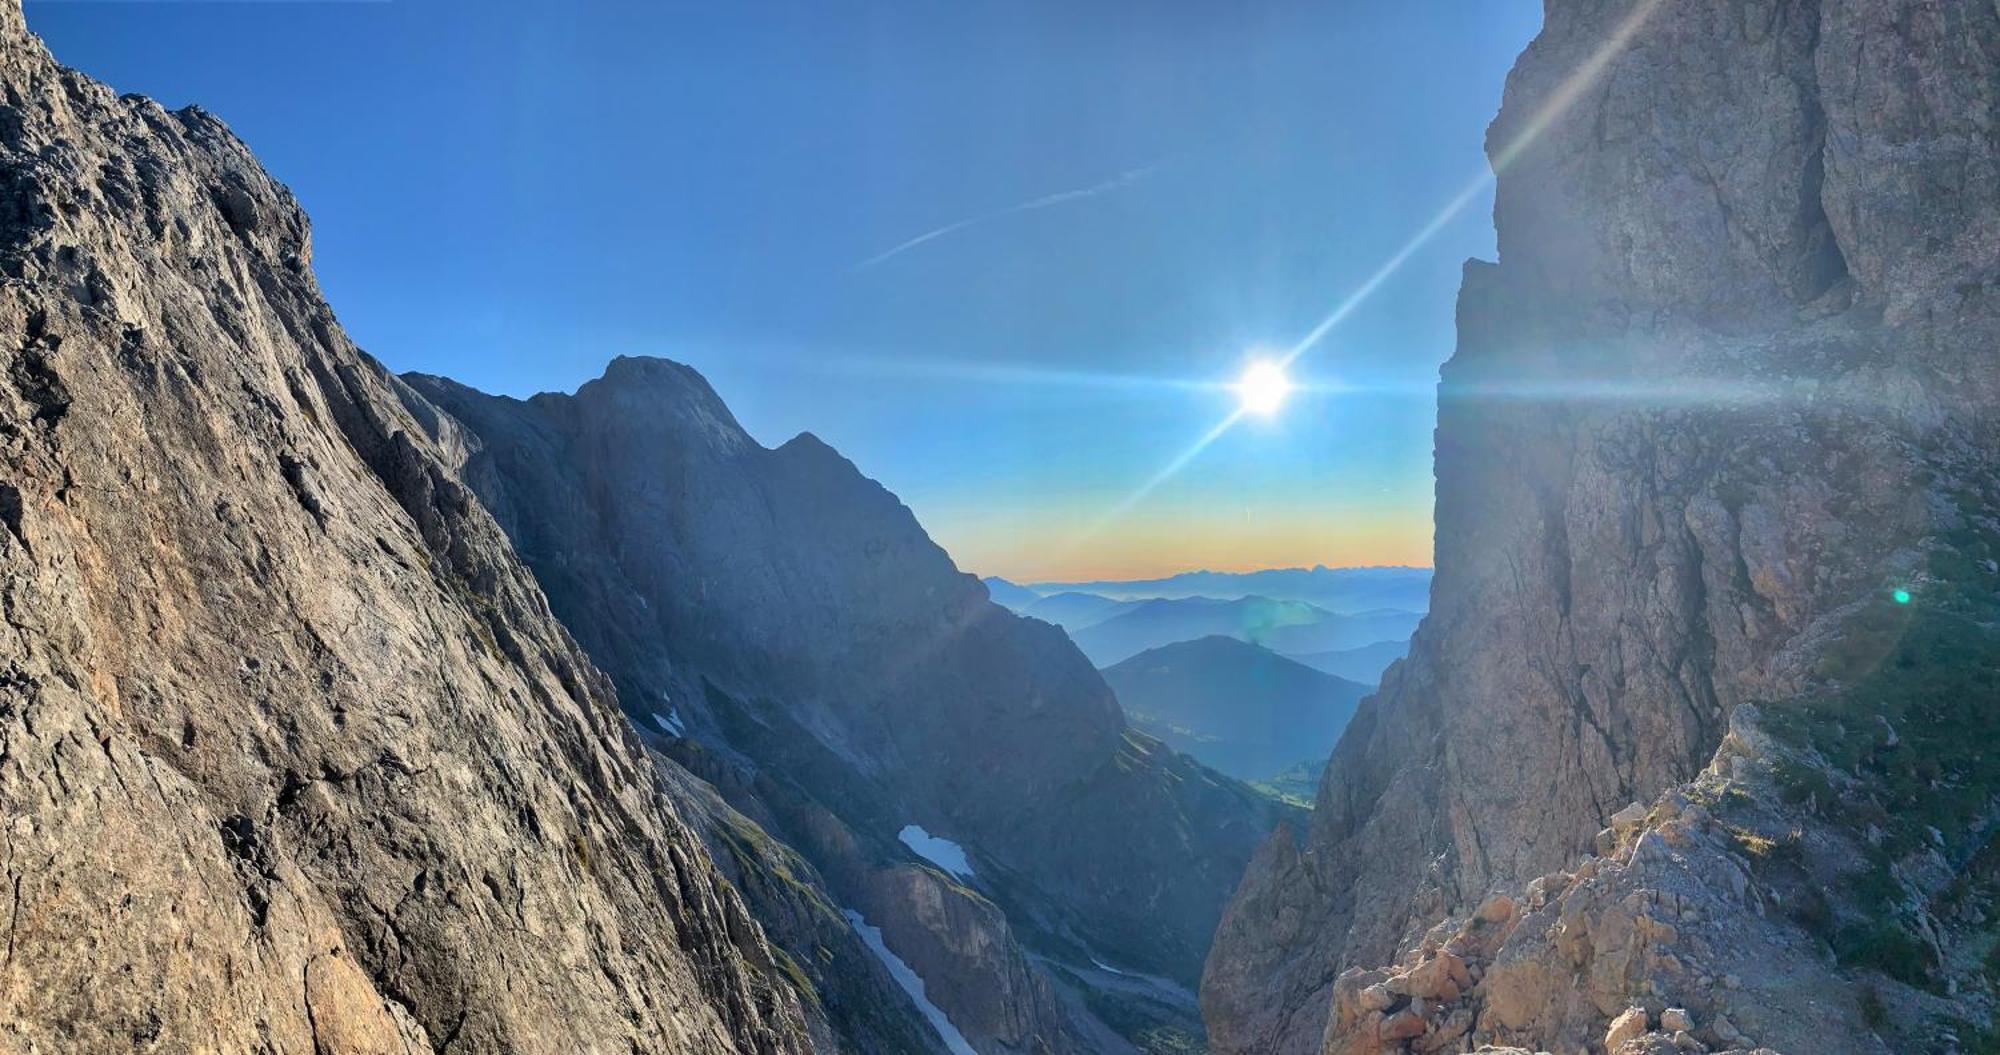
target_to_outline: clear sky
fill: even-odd
[[[902,497],[965,569],[1024,579],[1128,576],[1304,564],[1429,563],[1435,376],[1451,349],[1453,300],[1463,259],[1493,254],[1489,195],[1475,198],[1291,369],[1296,381],[1360,389],[1298,393],[1273,419],[1242,421],[1136,503],[1130,498],[1235,407],[1232,393],[1185,383],[1230,380],[1254,348],[1292,346],[1485,171],[1481,145],[1508,67],[1541,21],[1537,0],[1350,0],[689,3],[411,0],[98,3],[28,0],[29,20],[68,64],[174,107],[196,101],[228,121],[313,214],[318,275],[349,332],[392,369],[432,371],[510,395],[576,387],[616,354],[661,354],[698,367],[763,443],[812,430]]]

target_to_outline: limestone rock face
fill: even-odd
[[[0,617],[0,865],[5,870],[7,955],[0,959],[0,1049],[29,1052],[805,1052],[804,1014],[753,920],[664,796],[611,688],[566,634],[502,534],[398,395],[399,384],[348,342],[312,280],[306,217],[218,120],[197,110],[170,112],[60,68],[26,29],[18,0],[0,2]]]
[[[2000,334],[2000,138],[2000,12],[1988,5],[1915,0],[1629,3],[1551,0],[1543,32],[1518,61],[1488,143],[1498,171],[1498,264],[1469,263],[1459,306],[1459,345],[1440,386],[1436,569],[1430,617],[1335,749],[1306,839],[1261,852],[1226,915],[1204,975],[1203,1008],[1219,1051],[1297,1054],[1318,1051],[1340,972],[1392,962],[1444,914],[1470,912],[1491,890],[1519,889],[1631,834],[1613,814],[1696,776],[1717,749],[1735,707],[1816,692],[1853,637],[1852,621],[1897,584],[1923,584],[1931,552],[1980,550],[1991,531]]]
[[[1729,1050],[1760,1044],[1781,1051],[1888,1052],[1950,1048],[1934,1025],[1964,1015],[1963,1004],[1871,974],[1845,971],[1801,923],[1797,907],[1813,888],[1839,885],[1830,875],[1791,874],[1809,857],[1853,860],[1867,851],[1830,830],[1814,832],[1810,851],[1799,840],[1816,818],[1785,799],[1775,774],[1800,763],[1757,730],[1755,706],[1732,712],[1732,730],[1705,773],[1646,808],[1639,824],[1613,832],[1604,851],[1529,882],[1518,897],[1495,895],[1469,914],[1434,926],[1393,968],[1345,970],[1335,982],[1325,1050],[1336,1055],[1389,1055],[1404,1038],[1418,1052],[1463,1050],[1462,1045],[1518,1045],[1563,1052],[1590,1050],[1624,1055]],[[1907,1010],[1918,1031],[1898,1038],[1855,997],[1863,992]]]

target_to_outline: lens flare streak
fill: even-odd
[[[1443,209],[1287,352],[1283,361],[1287,366],[1322,340],[1491,185],[1524,151],[1594,83],[1649,19],[1664,0],[1643,0],[1614,30],[1610,37],[1575,71],[1556,90],[1514,139],[1492,156],[1490,167],[1447,203]]]
[[[1153,476],[1092,525],[1084,534],[1084,539],[1093,536],[1136,506],[1160,486],[1176,475],[1243,418],[1248,411],[1239,407],[1216,424]]]
[[[1603,43],[1579,68],[1563,81],[1513,140],[1492,156],[1490,169],[1457,194],[1426,224],[1277,360],[1280,368],[1291,365],[1335,329],[1468,206],[1599,78],[1612,61],[1628,45],[1664,0],[1641,0]],[[1114,508],[1088,532],[1093,535],[1105,525],[1123,515],[1187,465],[1246,415],[1241,407],[1210,430]]]

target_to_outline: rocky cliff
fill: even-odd
[[[757,927],[667,798],[605,679],[564,632],[497,526],[450,471],[452,435],[421,428],[392,379],[345,338],[311,276],[307,219],[215,117],[122,96],[56,64],[26,29],[18,0],[0,2],[0,543],[0,861],[4,866],[6,952],[0,959],[0,1049],[44,1052],[807,1051],[806,1014]]]
[[[1910,1049],[1951,1050],[1989,1013],[1978,999],[1940,1010],[1927,997],[1989,984],[1964,966],[1991,941],[1949,878],[1983,858],[1996,782],[1979,752],[1951,746],[1988,729],[1994,691],[1995,399],[2000,396],[2000,10],[1944,0],[1550,0],[1544,30],[1518,61],[1488,143],[1497,168],[1498,264],[1468,264],[1459,306],[1459,344],[1440,384],[1436,568],[1430,617],[1335,749],[1309,831],[1267,843],[1232,903],[1206,968],[1202,1002],[1219,1051],[1271,1053],[1449,1047],[1482,1039],[1614,1048],[1606,1028],[1633,1004],[1644,1035],[1676,999],[1760,1014],[1760,1041],[1793,1050],[1878,1050],[1877,1033]],[[1770,955],[1740,975],[1750,995],[1698,967],[1732,939]],[[1493,1003],[1490,965],[1503,960],[1548,968]],[[1480,927],[1436,974],[1414,990],[1405,972]],[[1708,938],[1675,917],[1680,908],[1723,914]],[[1948,1047],[1929,1016],[1965,1019]],[[1474,911],[1504,890],[1508,907]]]
[[[925,979],[933,998],[982,1050],[1105,1050],[1104,1024],[1075,1004],[1082,991],[1129,1036],[1194,1010],[1173,982],[1192,987],[1227,894],[1280,809],[1126,728],[1109,688],[1059,629],[995,606],[978,580],[959,572],[896,498],[810,434],[769,450],[752,441],[696,372],[667,360],[622,358],[573,395],[545,394],[523,401],[488,396],[440,378],[412,376],[407,381],[477,437],[463,471],[547,588],[555,610],[617,681],[634,719],[656,732],[662,749],[720,789],[733,805],[809,857],[847,907],[860,911]],[[897,837],[911,825],[960,845],[970,857],[970,877],[926,867]]]

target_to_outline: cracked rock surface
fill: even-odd
[[[1443,371],[1437,439],[1436,575],[1429,618],[1335,749],[1309,830],[1265,845],[1226,914],[1204,974],[1203,1007],[1218,1051],[1296,1055],[1320,1051],[1339,975],[1396,961],[1445,915],[1467,915],[1488,895],[1576,865],[1622,808],[1695,778],[1718,749],[1736,707],[1818,692],[1860,609],[1921,574],[1933,550],[1985,553],[1991,535],[1995,398],[2000,398],[2000,9],[1944,0],[1696,0],[1663,4],[1620,46],[1605,49],[1642,4],[1551,0],[1543,30],[1512,72],[1488,150],[1498,161],[1498,264],[1468,263],[1459,304],[1459,348]]]
[[[295,202],[215,117],[114,92],[56,64],[26,29],[18,0],[0,2],[0,543],[0,883],[6,938],[0,957],[0,1049],[23,1052],[804,1052],[804,1016],[755,924],[668,801],[604,679],[571,641],[497,527],[453,475],[396,382],[345,337],[311,277],[308,223]]]

